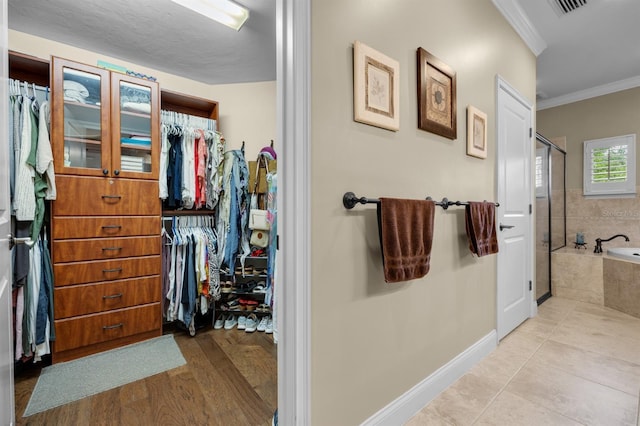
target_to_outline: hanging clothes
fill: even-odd
[[[196,313],[206,314],[211,303],[220,298],[220,290],[219,265],[217,261],[217,239],[212,216],[192,216],[188,217],[173,217],[171,229],[163,228],[163,292],[164,296],[163,307],[163,314],[166,321],[180,321],[188,328],[193,329],[193,319]]]
[[[50,138],[50,107],[48,99],[48,88],[35,86],[29,83],[9,80],[9,124],[10,190],[12,206],[12,233],[18,237],[30,239],[29,244],[19,244],[12,248],[11,253],[14,274],[12,283],[15,312],[15,359],[39,361],[43,355],[50,353],[49,341],[55,340],[53,304],[53,276],[50,253],[43,228],[46,207],[45,200],[56,199],[55,173]]]
[[[216,207],[221,189],[222,155],[224,151],[224,139],[216,130],[217,124],[215,120],[168,111],[161,111],[161,138],[159,192],[165,207],[169,209],[199,209],[204,208],[212,210]]]

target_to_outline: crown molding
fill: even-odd
[[[536,109],[538,111],[554,107],[572,103],[588,99],[613,93],[634,88],[640,86],[640,76],[636,76],[630,78],[579,91],[556,97],[537,101]]]
[[[492,0],[493,4],[501,13],[523,40],[536,57],[540,55],[547,47],[547,43],[538,32],[525,13],[519,5],[516,0]]]

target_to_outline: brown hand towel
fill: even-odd
[[[430,200],[416,200],[381,198],[378,207],[378,219],[384,269],[385,281],[389,283],[405,281],[420,278],[426,275],[430,268],[430,261],[433,233],[435,203]]]
[[[495,204],[488,202],[469,202],[465,209],[465,221],[470,250],[479,257],[497,253],[498,249],[497,235],[495,225]]]

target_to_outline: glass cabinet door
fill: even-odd
[[[154,179],[158,176],[158,163],[157,159],[159,155],[158,146],[159,137],[158,130],[158,91],[156,82],[150,82],[120,74],[112,73],[112,127],[113,142],[112,149],[112,162],[115,175],[126,177],[138,177]]]
[[[109,108],[109,71],[86,66],[58,58],[54,58],[53,109],[52,135],[54,150],[55,167],[57,172],[87,175],[104,175],[109,173],[110,130],[108,126]]]

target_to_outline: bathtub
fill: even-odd
[[[607,255],[609,256],[640,263],[640,248],[608,248],[607,251]]]

